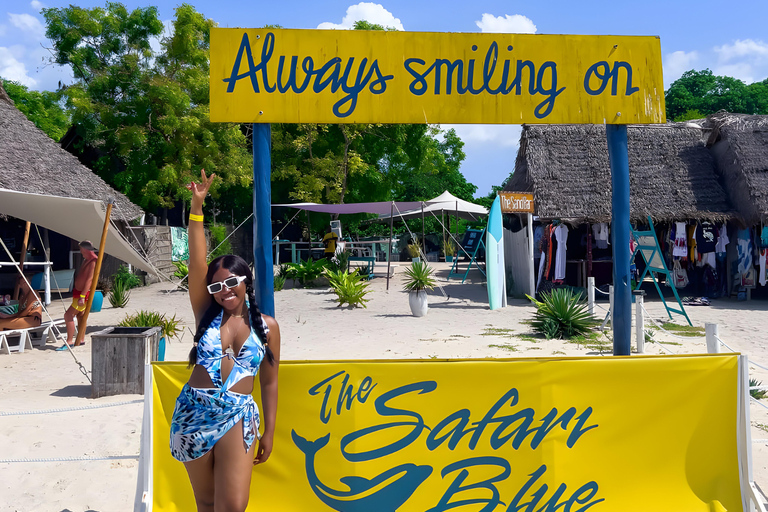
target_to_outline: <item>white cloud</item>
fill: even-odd
[[[30,6],[34,9],[39,12],[41,9],[45,7],[45,4],[37,0],[33,0],[30,2]]]
[[[0,47],[0,76],[6,79],[17,81],[24,85],[33,88],[37,83],[37,81],[29,76],[25,64],[17,59],[9,48],[4,47]]]
[[[455,129],[457,134],[467,146],[487,145],[491,145],[499,147],[510,147],[518,145],[521,129],[519,125],[507,125],[491,124],[487,125],[475,124],[444,124],[440,127],[446,131],[450,129]]]
[[[536,33],[537,28],[532,20],[522,15],[508,15],[495,17],[492,14],[484,13],[480,21],[476,21],[476,25],[480,28],[482,32],[493,33]]]
[[[355,22],[363,20],[375,24],[379,24],[386,28],[393,27],[403,32],[404,28],[399,18],[395,18],[391,12],[385,9],[382,5],[369,2],[362,2],[348,7],[345,15],[340,24],[336,24],[329,22],[324,22],[318,25],[317,29],[352,29]]]
[[[40,20],[32,15],[26,14],[19,14],[7,13],[12,24],[17,28],[35,38],[39,39],[43,37],[45,33],[45,30]]]
[[[745,40],[737,40],[732,43],[714,47],[713,51],[717,56],[717,63],[713,68],[713,72],[717,75],[731,76],[742,80],[748,83],[764,79],[768,74],[768,43],[749,39]]]
[[[667,88],[675,81],[686,71],[694,69],[696,61],[699,61],[699,54],[695,51],[690,52],[676,51],[666,55],[663,60],[663,69],[664,87]]]

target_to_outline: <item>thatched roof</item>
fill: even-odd
[[[504,190],[534,192],[536,214],[545,219],[557,218],[577,222],[606,222],[611,220],[611,176],[605,127],[594,125],[525,125],[523,129],[514,173]],[[655,221],[668,221],[694,219],[722,220],[734,216],[725,192],[719,182],[714,159],[702,140],[704,130],[685,124],[669,124],[663,125],[628,126],[628,149],[630,176],[630,204],[632,221],[644,221],[649,214]]]
[[[708,117],[704,125],[712,129],[708,142],[715,157],[731,201],[748,224],[768,220],[768,116],[753,116],[721,112]]]
[[[114,198],[113,217],[127,221],[139,217],[143,212],[138,206],[129,201],[127,197],[112,188],[93,172],[79,162],[77,158],[61,148],[58,144],[40,130],[19,111],[8,97],[0,81],[0,132],[2,139],[0,143],[0,187],[14,191],[86,199],[105,201],[110,197]]]

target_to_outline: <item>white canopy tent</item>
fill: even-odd
[[[32,223],[77,240],[90,239],[95,245],[100,239],[106,215],[106,204],[95,200],[70,198],[13,191],[0,188],[0,214],[9,215]],[[114,229],[109,229],[105,246],[97,249],[150,273],[155,273],[152,265],[139,255],[133,247]]]
[[[456,197],[446,190],[443,194],[424,202],[424,207],[394,213],[394,217],[400,218],[404,220],[417,218],[421,218],[422,214],[428,215],[434,213],[435,215],[446,213],[468,220],[479,220],[479,217],[488,215],[488,210],[484,207],[461,199]],[[379,214],[379,220],[390,219],[390,213]]]

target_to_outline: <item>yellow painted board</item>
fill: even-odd
[[[401,32],[338,30],[246,29],[213,28],[211,32],[210,100],[212,122],[308,123],[415,123],[548,124],[575,123],[597,124],[666,123],[660,42],[656,36],[611,36]]]
[[[741,510],[737,447],[738,355],[491,360],[283,362],[280,371],[278,419],[272,456],[266,464],[254,467],[249,510],[292,511],[382,511],[416,512],[449,510],[457,502],[468,502],[455,510],[543,510],[647,512]],[[154,512],[194,510],[192,491],[183,465],[171,457],[168,445],[170,421],[176,397],[190,373],[185,363],[153,363],[154,413],[153,436]]]

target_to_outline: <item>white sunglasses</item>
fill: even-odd
[[[207,286],[207,289],[210,294],[215,294],[221,292],[225,286],[228,290],[238,286],[242,282],[247,278],[244,276],[233,276],[228,278],[221,282],[212,283]]]

